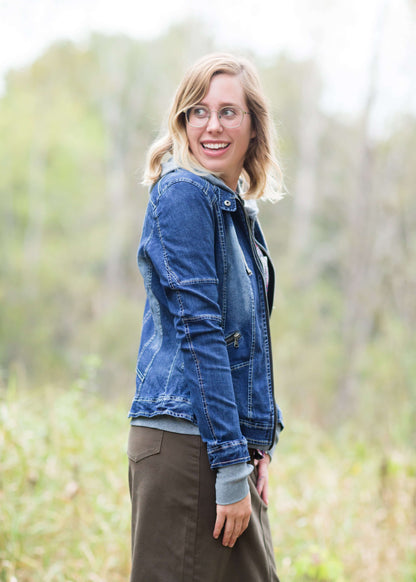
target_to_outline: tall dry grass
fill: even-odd
[[[127,431],[127,417],[120,408],[84,394],[76,387],[67,392],[50,390],[22,395],[13,390],[4,395],[1,403],[0,458],[1,492],[0,549],[0,581],[5,582],[123,582],[128,579],[129,559],[129,508],[126,474],[125,442]]]
[[[129,506],[125,449],[128,429],[126,415],[127,402],[109,403],[85,391],[81,384],[66,391],[49,389],[21,392],[16,388],[1,389],[0,409],[0,581],[5,582],[119,582],[128,580],[129,564]],[[416,580],[416,461],[412,447],[395,450],[381,450],[360,439],[355,431],[341,431],[331,434],[311,425],[295,422],[286,414],[288,422],[271,467],[271,503],[269,511],[272,525],[278,569],[282,582],[302,581],[339,582],[410,582]]]

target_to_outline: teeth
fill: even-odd
[[[227,147],[229,145],[225,143],[211,143],[209,144],[203,144],[203,147],[207,149],[215,149],[213,150],[223,149]]]

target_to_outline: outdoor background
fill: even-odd
[[[416,60],[416,3],[411,0],[306,0],[249,2],[110,2],[94,0],[0,0],[0,582],[119,582],[128,580],[130,544],[126,449],[128,411],[135,386],[135,365],[144,295],[135,257],[148,193],[140,184],[146,150],[159,131],[173,93],[187,65],[211,50],[229,50],[252,58],[259,70],[276,123],[286,194],[277,204],[261,203],[261,220],[277,270],[277,293],[272,321],[277,399],[287,424],[271,468],[270,511],[278,570],[282,582],[414,582],[416,578]]]

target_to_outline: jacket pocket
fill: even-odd
[[[164,431],[156,429],[138,426],[131,426],[129,435],[127,451],[127,455],[130,460],[136,463],[146,458],[160,453]]]

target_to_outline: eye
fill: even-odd
[[[190,112],[193,117],[202,119],[208,116],[209,114],[208,110],[206,107],[200,106],[196,106],[192,108]]]
[[[228,106],[223,108],[222,108],[219,113],[221,117],[229,119],[233,119],[239,115],[239,110],[234,107]]]

